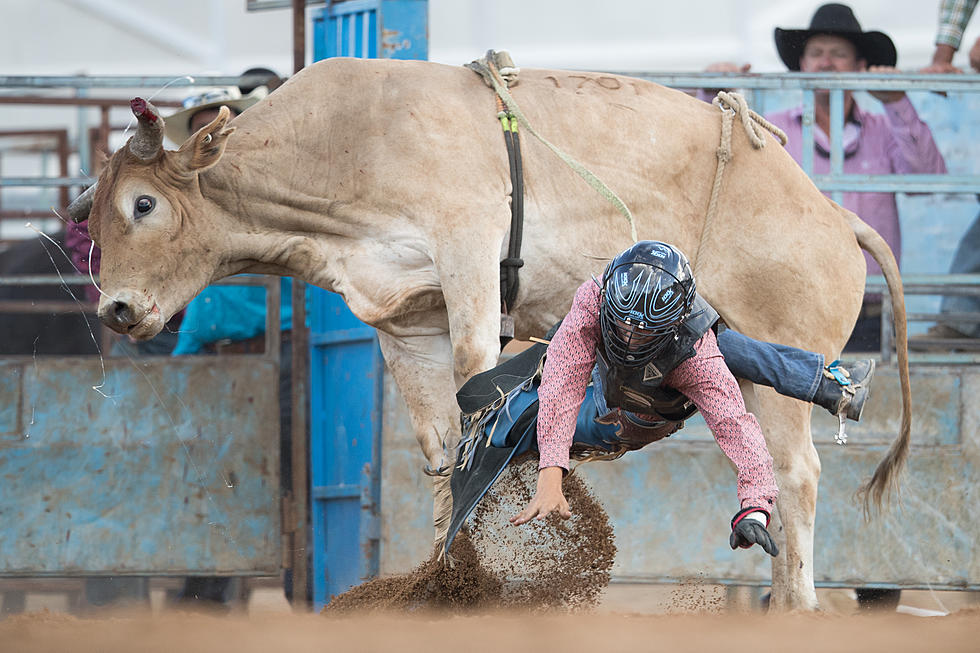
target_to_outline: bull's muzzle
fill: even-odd
[[[124,290],[116,293],[111,297],[104,296],[100,302],[98,313],[100,320],[110,328],[118,333],[127,334],[137,339],[145,339],[152,338],[163,328],[165,321],[159,307],[149,298],[130,291]]]

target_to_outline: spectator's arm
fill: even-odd
[[[66,232],[65,244],[69,251],[72,262],[77,270],[84,275],[91,269],[93,273],[97,273],[99,269],[100,250],[96,247],[92,248],[92,242],[88,230],[87,220],[79,223],[69,222]],[[89,259],[90,249],[92,253],[92,259],[91,266]]]
[[[928,125],[921,120],[910,100],[906,97],[898,101],[884,104],[885,113],[893,137],[888,148],[888,154],[894,172],[900,174],[943,174],[947,172],[945,162],[936,145]]]
[[[933,58],[933,63],[951,63],[953,53],[959,48],[963,34],[977,4],[977,0],[941,0],[939,14],[939,24],[935,41],[937,48]]]
[[[70,254],[71,261],[78,272],[85,275],[97,276],[100,269],[100,251],[99,247],[94,247],[88,230],[88,224],[87,220],[79,223],[69,222],[66,231],[65,244]],[[84,290],[85,298],[91,302],[98,302],[100,298],[98,289],[91,285],[85,285]]]
[[[969,53],[969,58],[970,64],[974,71],[980,72],[980,38],[977,38]]]

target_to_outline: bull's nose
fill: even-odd
[[[98,312],[100,320],[109,327],[118,332],[125,332],[131,327],[139,322],[147,313],[146,300],[129,291],[116,292],[114,297],[103,297]]]
[[[108,306],[106,312],[109,319],[121,326],[129,326],[137,322],[136,314],[133,308],[129,303],[121,301],[113,301]]]

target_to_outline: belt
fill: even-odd
[[[238,340],[223,339],[204,345],[203,350],[208,353],[221,355],[232,354],[260,354],[265,352],[265,333],[248,339]],[[283,330],[281,333],[281,342],[288,342],[290,338],[290,330]]]

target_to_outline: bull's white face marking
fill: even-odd
[[[155,259],[159,242],[172,240],[178,227],[173,205],[159,190],[143,179],[131,178],[119,182],[112,199],[114,243],[103,254],[102,280],[107,292],[112,297],[103,297],[100,303],[99,313],[104,322],[117,331],[124,332],[138,340],[151,338],[160,331],[175,308],[168,300],[172,294],[172,286],[176,283],[172,263],[165,259]],[[129,317],[117,322],[114,316],[118,302],[130,307]]]
[[[120,184],[114,199],[114,206],[124,218],[126,222],[126,233],[137,225],[141,228],[145,226],[163,226],[171,223],[173,213],[172,206],[167,198],[144,181],[136,180],[126,180]]]

